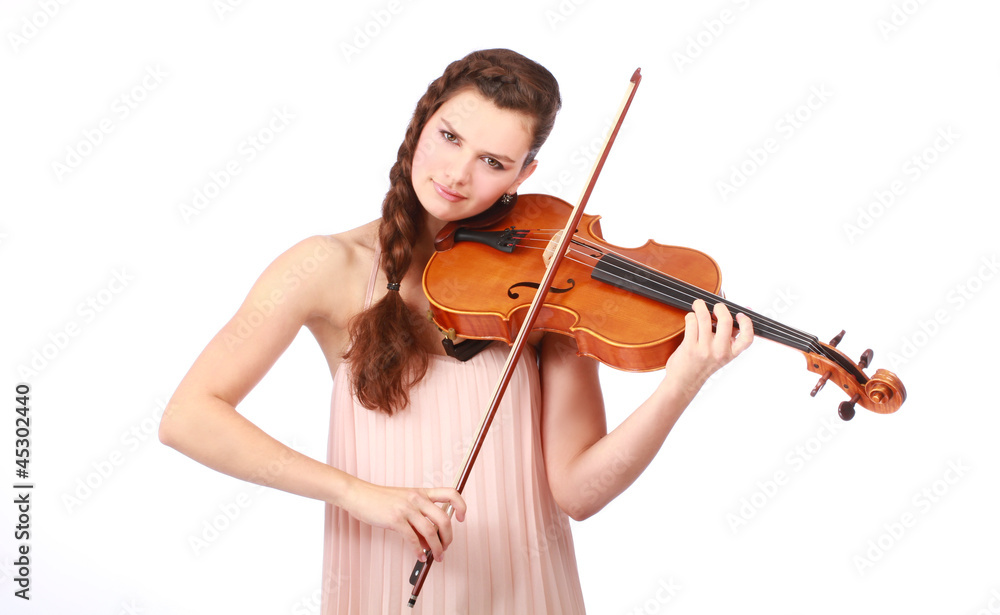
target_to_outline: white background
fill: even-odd
[[[390,166],[417,98],[448,63],[479,47],[512,47],[548,67],[560,81],[565,105],[534,177],[521,190],[577,199],[594,153],[635,67],[645,78],[587,211],[601,214],[606,238],[630,247],[650,239],[704,250],[721,264],[727,297],[826,339],[846,328],[840,348],[856,359],[866,347],[905,382],[910,398],[896,415],[880,416],[862,410],[846,425],[835,416],[843,396],[830,386],[814,399],[807,394],[816,381],[799,353],[762,340],[705,386],[646,473],[621,497],[573,530],[588,609],[591,613],[1000,613],[998,404],[995,400],[997,281],[998,6],[993,2],[846,1],[588,2],[313,2],[58,2],[6,0],[1,11],[0,279],[4,408],[0,424],[0,609],[5,613],[317,613],[323,505],[214,474],[161,444],[154,437],[162,406],[206,342],[230,318],[265,265],[304,236],[340,232],[377,217]],[[315,341],[305,331],[239,409],[274,436],[318,458],[324,457],[331,381]],[[31,602],[14,599],[14,387],[24,380],[32,386]],[[658,376],[602,371],[611,424],[619,423],[654,387]],[[237,501],[240,515],[196,552],[190,541]],[[249,161],[241,144],[264,129],[268,143]],[[199,189],[214,196],[197,215],[181,216]],[[277,111],[291,118],[275,136],[265,130]],[[748,179],[730,192],[723,187],[742,165]],[[875,199],[895,184],[898,193],[887,208]],[[215,180],[234,161],[241,174]]]

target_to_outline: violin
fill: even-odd
[[[717,302],[725,305],[733,315],[741,311],[751,319],[755,335],[803,352],[808,370],[822,376],[811,394],[815,395],[830,380],[850,398],[839,405],[839,417],[849,421],[855,414],[855,404],[881,415],[897,411],[907,396],[904,385],[894,373],[879,368],[870,378],[864,371],[874,355],[869,348],[856,363],[835,348],[843,337],[843,331],[827,344],[815,337],[720,297],[721,271],[712,257],[693,249],[649,242],[637,248],[616,247],[603,239],[599,216],[584,214],[535,321],[533,329],[570,335],[576,340],[579,353],[618,369],[630,371],[660,370],[683,339],[686,315],[695,299],[705,300],[710,312]],[[552,252],[553,239],[562,228],[573,206],[551,195],[520,195],[511,213],[499,223],[476,229],[447,225],[437,237],[436,250],[424,269],[423,285],[435,324],[448,332],[465,338],[513,341],[524,320],[524,316],[547,265],[544,255]]]

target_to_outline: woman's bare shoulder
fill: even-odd
[[[269,268],[272,276],[279,278],[281,286],[289,292],[303,293],[309,297],[310,311],[309,320],[321,319],[338,328],[344,327],[351,317],[363,309],[365,292],[372,265],[378,223],[375,221],[338,234],[310,236],[298,242],[278,257]]]
[[[341,249],[351,252],[355,255],[359,252],[364,256],[368,257],[372,256],[374,252],[375,242],[377,238],[380,221],[376,219],[360,226],[340,233],[329,235],[322,235],[314,236],[329,241],[337,243]]]

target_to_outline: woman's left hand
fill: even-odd
[[[752,321],[741,312],[735,316],[739,327],[734,336],[733,318],[726,306],[720,302],[716,303],[713,311],[716,319],[713,331],[713,320],[704,300],[698,299],[693,302],[693,311],[685,316],[685,332],[683,341],[668,359],[664,381],[669,381],[684,388],[692,395],[697,392],[712,374],[743,352],[753,341],[754,335]]]

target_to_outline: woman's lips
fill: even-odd
[[[451,191],[440,184],[431,180],[437,193],[450,202],[456,202],[464,199],[465,197],[458,193]]]

